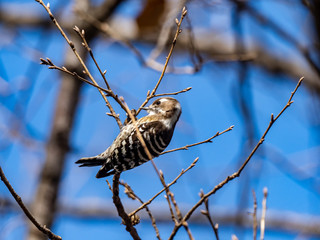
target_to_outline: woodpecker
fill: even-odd
[[[147,155],[137,135],[136,126],[137,126],[141,134],[152,157],[153,158],[159,156],[162,151],[167,147],[171,140],[175,126],[181,114],[181,105],[176,99],[169,97],[163,97],[156,100],[148,107],[141,108],[148,111],[148,115],[139,119],[133,123],[130,122],[122,128],[119,134],[106,151],[94,157],[82,158],[75,163],[77,164],[81,164],[80,167],[85,167],[98,166],[102,165],[95,178],[102,178],[134,168],[150,160]]]

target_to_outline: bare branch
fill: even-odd
[[[50,9],[50,5],[49,4],[45,5],[42,0],[35,0],[43,6],[49,15],[51,20],[56,26],[59,30],[62,35],[65,39],[77,58],[79,62],[83,68],[85,73],[95,85],[99,85],[97,83],[91,74],[83,60],[77,51],[73,42],[70,40],[69,39],[66,34],[63,30],[60,25],[55,18],[52,13]],[[113,116],[117,116],[111,105],[107,99],[105,95],[101,89],[98,89],[98,90],[106,103],[107,107],[111,110],[110,111]],[[122,124],[119,118],[117,117],[115,117],[115,118],[120,129],[121,129],[122,125]]]
[[[112,186],[111,186],[110,182],[106,179],[107,184],[110,191],[113,192]]]
[[[203,141],[196,143],[188,145],[178,148],[170,150],[165,151],[161,153],[161,155],[164,154],[180,150],[187,150],[191,147],[206,143],[212,142],[212,139],[216,138],[216,137],[221,135],[227,132],[232,130],[234,126],[233,124],[232,126],[231,126],[227,129],[221,132],[218,132],[213,136]]]
[[[143,204],[138,208],[129,214],[129,216],[130,216],[136,213],[147,206],[148,205],[157,197],[163,192],[164,192],[166,188],[163,188],[163,189],[153,196],[153,197]],[[194,167],[197,162],[199,158],[196,158],[186,170],[182,170],[178,176],[170,183],[166,186],[169,187],[176,183],[179,178],[192,168]]]
[[[299,81],[296,87],[292,93],[286,105],[285,106],[276,117],[277,118],[274,118],[272,113],[271,118],[271,119],[267,128],[257,144],[250,154],[239,169],[234,173],[231,175],[227,176],[227,178],[214,187],[211,191],[206,194],[194,205],[184,217],[183,220],[188,220],[193,213],[205,200],[205,199],[214,194],[225,185],[229,182],[240,176],[241,173],[251,159],[254,154],[258,149],[263,142],[268,132],[275,122],[282,114],[291,104],[292,103],[292,99],[302,82],[304,78],[302,76]],[[175,226],[169,238],[171,240],[172,240],[175,235],[182,225],[183,224],[178,224],[180,225],[175,225]]]
[[[254,190],[252,190],[253,197],[254,203],[254,211],[252,215],[253,217],[253,240],[256,240],[257,238],[257,226],[258,228],[257,219],[257,200],[256,195]]]
[[[126,229],[129,232],[133,239],[138,240],[140,240],[141,239],[138,234],[132,223],[131,219],[130,218],[125,211],[120,198],[119,195],[119,182],[120,174],[116,172],[113,178],[113,188],[112,186],[113,192],[113,202],[117,209],[119,215],[125,223]]]
[[[174,213],[171,203],[170,198],[169,196],[171,195],[171,191],[166,188],[166,193],[168,194],[164,196],[168,203],[168,205],[172,221],[176,224],[178,223],[178,222]]]
[[[40,58],[40,64],[50,66],[47,68],[51,69],[55,69],[73,76],[86,83],[103,91],[108,94],[109,94],[110,91],[95,84],[80,76],[75,72],[72,72],[65,67],[59,67],[53,63],[50,59],[51,58],[45,58],[47,59]]]
[[[218,229],[219,225],[218,224],[214,224],[212,220],[212,218],[210,214],[209,208],[208,197],[204,202],[204,203],[206,210],[201,210],[201,213],[206,216],[214,232],[216,239],[219,240]],[[200,193],[200,194],[201,199],[204,195],[203,190],[201,190]]]
[[[166,61],[159,79],[155,86],[151,92],[151,94],[147,96],[146,100],[144,101],[137,111],[137,113],[138,115],[141,110],[143,106],[144,107],[155,94],[161,82],[166,71],[167,66],[172,55],[173,50],[175,46],[178,36],[181,32],[181,31],[180,27],[183,20],[187,13],[187,11],[185,7],[183,7],[181,15],[180,20],[177,24],[177,29],[173,40],[171,46],[169,53],[166,59]]]
[[[86,49],[89,53],[97,68],[104,81],[106,85],[109,90],[111,89],[109,84],[108,84],[107,80],[105,76],[105,73],[103,73],[95,58],[91,49],[85,37],[85,31],[83,30],[81,30],[76,26],[73,28],[76,33],[80,36],[82,40],[82,44]]]
[[[171,93],[168,93],[156,94],[152,96],[154,97],[166,96],[171,95],[178,95],[178,94],[186,92],[191,90],[192,88],[193,87],[189,87],[185,89],[183,89],[183,90]],[[148,93],[147,95],[149,95]]]
[[[260,240],[264,240],[265,230],[265,224],[266,210],[267,206],[266,206],[268,191],[269,190],[265,187],[263,190],[264,198],[263,196],[262,207],[262,214],[260,224]]]
[[[43,226],[39,223],[38,222],[27,208],[23,202],[21,198],[15,191],[6,177],[0,165],[0,177],[3,182],[6,186],[18,204],[25,214],[38,230],[45,234],[49,239],[56,240],[62,240],[62,238],[60,236],[56,235],[48,228],[45,225]]]

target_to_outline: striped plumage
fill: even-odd
[[[134,168],[148,161],[149,160],[138,138],[135,125],[137,125],[139,130],[143,137],[149,151],[153,158],[156,157],[167,147],[171,140],[175,126],[181,114],[181,108],[180,104],[176,99],[169,97],[164,97],[156,100],[147,108],[143,108],[150,113],[146,116],[141,118],[134,123],[130,123],[123,127],[117,137],[108,149],[104,152],[96,156],[87,158],[83,158],[77,161],[76,164],[81,164],[80,167],[87,166],[102,166],[96,176],[98,178],[109,176],[117,172],[120,172]]]

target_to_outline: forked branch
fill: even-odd
[[[176,31],[174,38],[172,42],[171,47],[162,71],[158,81],[153,89],[150,94],[148,94],[146,99],[138,109],[136,114],[138,115],[142,108],[143,107],[148,103],[150,99],[154,98],[156,96],[155,94],[162,80],[167,68],[167,66],[172,55],[174,47],[175,47],[177,39],[182,30],[180,28],[183,20],[187,13],[187,11],[185,7],[183,7],[181,14],[180,20],[176,19],[177,28]]]
[[[267,128],[258,142],[250,154],[237,171],[231,175],[227,176],[227,178],[214,187],[214,188],[202,197],[201,198],[187,213],[184,217],[182,221],[187,221],[198,207],[209,197],[214,194],[225,185],[236,178],[239,177],[243,170],[247,165],[255,153],[264,141],[265,138],[267,134],[275,122],[289,106],[293,103],[292,99],[294,95],[300,86],[304,78],[303,76],[299,81],[291,95],[287,103],[280,112],[274,119],[274,114],[271,114],[271,119]],[[179,224],[175,225],[175,226],[168,240],[172,240],[175,235],[182,225],[180,222]]]
[[[74,54],[83,68],[84,69],[84,73],[87,75],[94,85],[98,86],[98,84],[93,77],[86,65],[84,61],[81,57],[79,53],[77,51],[75,45],[68,37],[50,10],[50,4],[45,5],[43,1],[41,0],[34,0],[36,1],[44,7],[53,23],[54,23],[59,30],[61,34],[65,39],[72,50]],[[102,90],[98,88],[98,90],[103,98],[112,115],[117,116],[113,108],[109,102],[106,96]],[[115,117],[115,118],[120,129],[121,129],[122,125],[121,121],[120,121],[119,117]],[[109,86],[108,84],[107,87]]]

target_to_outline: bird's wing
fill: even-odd
[[[109,149],[107,162],[103,166],[98,172],[97,177],[101,177],[108,176],[114,173],[108,173],[113,169],[118,172],[121,172],[135,167],[149,160],[148,156],[145,151],[139,139],[137,134],[135,125],[131,124],[124,127],[112,144]],[[141,134],[152,157],[152,158],[156,157],[166,148],[170,141],[172,136],[172,132],[168,132],[168,130],[164,127],[162,122],[158,121],[141,121],[141,118],[136,124]]]

